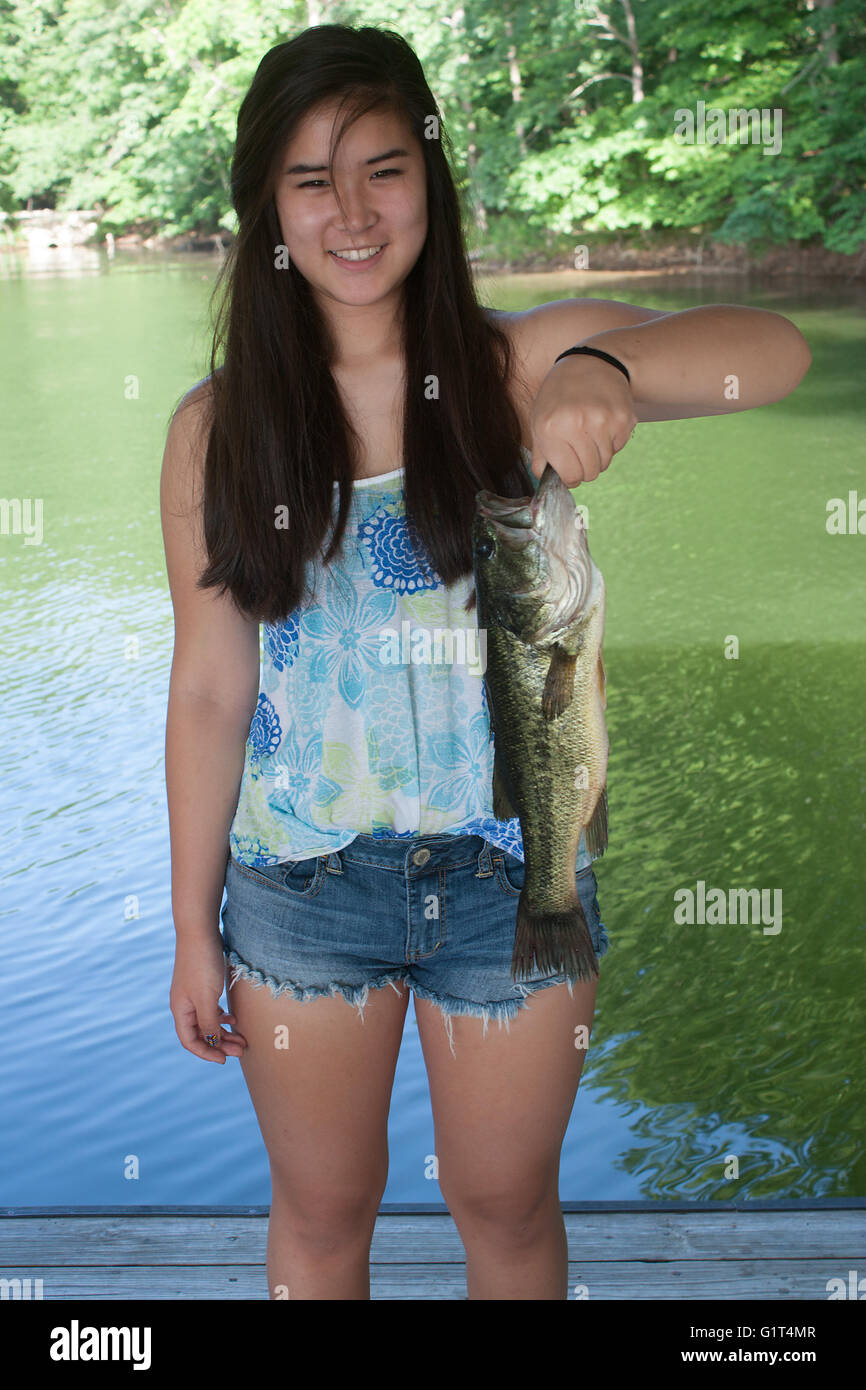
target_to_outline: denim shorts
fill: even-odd
[[[283,993],[301,1001],[337,993],[362,1013],[370,989],[404,984],[439,1007],[453,1051],[452,1014],[484,1018],[483,1037],[491,1017],[506,1025],[534,992],[562,982],[571,987],[574,976],[538,972],[517,983],[510,977],[518,901],[524,881],[524,862],[476,835],[441,835],[384,838],[359,834],[348,846],[322,856],[255,868],[229,858],[225,879],[227,897],[221,913],[224,956],[234,969],[232,984],[240,977],[268,987],[274,999]],[[576,884],[597,957],[605,955],[610,943],[600,916],[595,875],[591,864],[577,873]]]

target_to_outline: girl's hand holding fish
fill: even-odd
[[[548,461],[569,489],[596,479],[608,466],[614,454],[626,445],[638,421],[630,386],[622,372],[597,357],[573,354],[556,362],[541,383],[531,409],[532,449],[531,468],[533,475],[540,478]]]

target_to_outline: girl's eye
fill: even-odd
[[[377,178],[382,174],[392,174],[401,175],[403,171],[395,168],[377,171],[372,177]],[[326,183],[324,180],[309,180],[296,187],[300,188],[304,188]]]

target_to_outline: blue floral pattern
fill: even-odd
[[[299,633],[297,615],[292,613],[284,622],[276,625],[264,624],[264,643],[267,656],[276,671],[281,672],[291,666],[297,657]]]
[[[404,515],[396,515],[384,508],[380,508],[358,527],[358,536],[364,544],[370,558],[370,575],[374,584],[380,587],[387,587],[402,593],[441,586],[442,580],[433,567],[413,522]]]
[[[366,674],[369,668],[379,666],[380,636],[382,627],[393,615],[396,605],[393,593],[360,593],[342,570],[335,566],[325,581],[325,605],[317,606],[303,615],[299,624],[302,635],[314,639],[316,643],[309,668],[309,679],[331,687],[335,678],[340,696],[350,708],[355,709],[360,705],[367,688]]]
[[[266,695],[260,692],[257,701],[257,707],[254,714],[249,734],[250,753],[253,758],[260,760],[275,753],[279,747],[282,735],[276,710]]]

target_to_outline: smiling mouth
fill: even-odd
[[[355,249],[349,248],[339,251],[328,251],[331,255],[338,259],[354,262],[358,262],[370,259],[384,249],[385,245],[384,243],[377,246]]]

